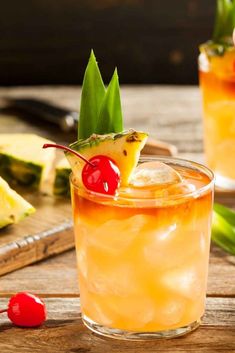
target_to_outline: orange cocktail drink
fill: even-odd
[[[206,52],[202,52],[199,58],[199,74],[203,100],[204,126],[204,137],[206,158],[208,166],[215,172],[217,185],[223,188],[230,189],[235,189],[235,170],[234,166],[235,146],[235,50],[231,47],[225,51],[224,55],[207,55]]]
[[[213,200],[213,175],[208,169],[198,164],[177,159],[151,158],[151,161],[159,160],[171,166],[181,177],[180,182],[169,185],[163,184],[156,187],[131,187],[121,188],[116,196],[97,194],[77,186],[71,177],[71,186],[80,292],[82,314],[84,323],[91,329],[101,334],[119,338],[142,339],[157,337],[172,337],[186,333],[197,327],[204,313],[210,241],[212,204]]]

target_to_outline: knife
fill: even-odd
[[[26,115],[31,115],[36,117],[41,120],[55,124],[64,132],[77,131],[78,119],[79,115],[78,112],[68,110],[68,109],[59,107],[55,105],[50,102],[44,100],[40,100],[33,98],[7,98],[3,99],[7,105],[7,108],[13,109],[16,112]],[[142,154],[151,155],[175,156],[177,153],[177,148],[173,145],[162,141],[149,138],[142,151]]]

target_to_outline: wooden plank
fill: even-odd
[[[80,309],[79,300],[75,298],[71,299],[50,298],[45,300],[48,312],[48,320],[41,328],[35,329],[24,329],[13,327],[6,317],[6,315],[1,315],[0,320],[0,339],[1,351],[5,353],[16,351],[19,353],[32,352],[58,353],[61,352],[89,352],[93,353],[106,352],[136,352],[140,353],[149,352],[200,352],[223,353],[228,352],[230,353],[235,352],[235,342],[233,338],[235,334],[235,298],[208,298],[206,312],[202,325],[199,329],[188,335],[177,339],[146,342],[134,342],[120,341],[103,338],[90,332],[82,323],[80,315]],[[1,307],[5,307],[8,299],[1,299]]]

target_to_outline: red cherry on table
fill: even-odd
[[[107,194],[114,195],[120,183],[120,173],[119,169],[113,160],[106,156],[102,155],[97,155],[88,160],[91,163],[85,165],[82,171],[82,179],[83,183],[87,189],[95,192]]]
[[[46,308],[44,302],[40,298],[35,295],[28,293],[24,292],[20,292],[15,295],[9,300],[7,312],[9,318],[15,325],[23,327],[36,327],[41,325],[46,319]]]

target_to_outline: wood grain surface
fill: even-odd
[[[212,245],[210,260],[207,296],[207,310],[201,327],[189,335],[176,339],[145,343],[131,343],[102,338],[88,331],[81,322],[79,303],[79,292],[77,278],[75,252],[72,250],[0,277],[0,308],[5,307],[9,296],[18,291],[25,290],[37,293],[45,299],[48,310],[48,320],[41,328],[28,330],[13,327],[9,322],[5,314],[0,315],[0,351],[4,353],[33,353],[93,353],[106,352],[111,353],[178,352],[185,353],[190,352],[217,353],[235,353],[235,257],[228,255],[217,247]],[[203,161],[203,151],[201,117],[199,90],[195,87],[178,87],[138,86],[136,87],[124,87],[122,92],[126,126],[151,131],[151,136],[174,144],[178,147],[180,156],[194,160]],[[0,89],[0,95],[6,94],[16,96],[29,94],[48,99],[65,106],[74,109],[79,106],[79,88],[75,87],[42,87],[30,88]],[[72,136],[64,136],[53,127],[46,129],[39,124],[35,125],[28,121],[2,115],[0,127],[0,132],[9,131],[33,131],[49,137],[53,134],[58,141],[71,141]],[[216,191],[216,200],[235,208],[235,199],[233,194]]]
[[[0,297],[9,297],[9,296],[19,291],[26,291],[38,293],[40,296],[47,297],[71,297],[78,296],[79,294],[76,265],[75,250],[65,252],[63,255],[56,256],[45,261],[41,261],[37,264],[34,264],[4,276],[0,276]]]

